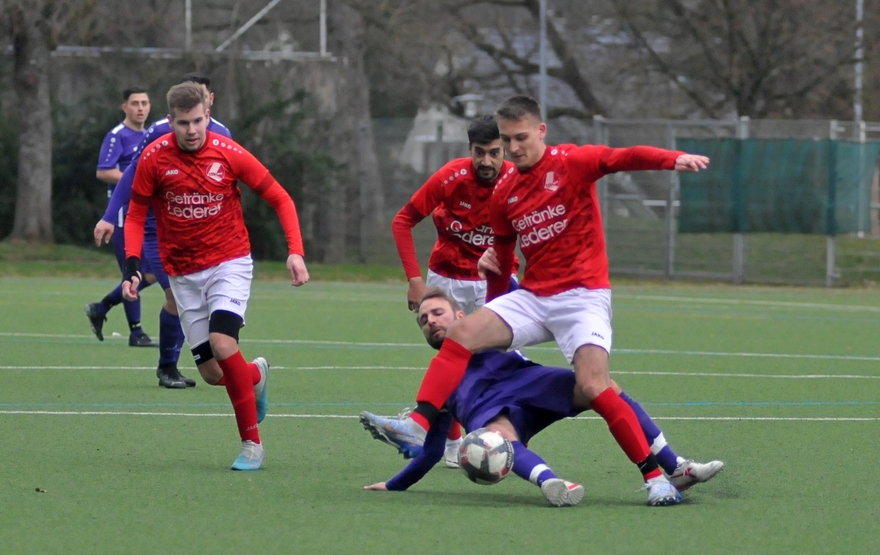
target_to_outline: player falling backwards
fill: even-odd
[[[439,354],[431,361],[417,396],[417,406],[409,418],[388,423],[388,432],[401,442],[421,443],[450,394],[459,385],[473,353],[491,348],[514,349],[555,339],[567,360],[574,365],[576,386],[595,412],[605,420],[615,440],[640,471],[646,484],[649,505],[675,504],[680,495],[666,479],[639,428],[638,419],[630,406],[614,391],[609,372],[609,355],[611,348],[611,299],[607,257],[595,182],[604,175],[621,171],[658,170],[697,171],[706,167],[709,161],[706,157],[644,146],[625,148],[589,145],[566,149],[545,146],[546,125],[541,119],[539,104],[529,97],[517,96],[504,101],[496,113],[501,137],[518,172],[501,176],[491,200],[491,225],[494,231],[499,273],[488,276],[487,305],[451,325]],[[517,240],[527,264],[521,288],[505,296]]]
[[[256,158],[235,142],[207,130],[209,114],[203,88],[191,82],[172,86],[167,95],[169,118],[174,132],[160,137],[141,156],[134,180],[127,224],[125,228],[127,263],[123,293],[130,298],[135,298],[140,280],[140,256],[148,207],[152,206],[156,217],[160,255],[170,281],[186,340],[192,347],[201,375],[206,376],[222,375],[215,385],[224,385],[232,403],[241,440],[241,452],[232,465],[233,470],[257,470],[263,465],[264,451],[258,428],[267,408],[266,387],[270,365],[261,357],[246,363],[238,347],[239,330],[243,326],[253,272],[248,234],[244,223],[238,185],[239,179],[272,205],[280,219],[288,244],[287,266],[294,287],[306,283],[309,277],[303,258],[302,242],[295,205],[289,195]]]
[[[181,374],[177,365],[184,338],[169,280],[160,260],[155,217],[151,208],[147,213],[144,232],[144,244],[141,260],[142,271],[145,277],[140,286],[140,291],[155,282],[159,283],[165,294],[165,300],[159,314],[159,358],[156,373],[159,385],[171,389],[183,389],[196,386],[196,381]],[[124,171],[116,186],[102,220],[97,223],[94,231],[96,243],[100,246],[112,233],[114,237],[121,232],[125,213],[131,198],[131,189],[140,153],[159,137],[173,131],[168,117],[153,122],[147,130],[132,162]],[[214,94],[210,90],[211,82],[209,78],[199,73],[188,73],[181,77],[179,83],[194,83],[202,87],[206,96],[208,110],[213,105]],[[100,306],[96,306],[89,316],[92,328],[100,336],[101,328],[106,317]],[[215,118],[209,117],[207,130],[231,139],[230,131]],[[124,216],[118,220],[114,219],[116,213]],[[209,376],[205,381],[212,383]]]
[[[477,263],[483,252],[493,244],[494,237],[489,221],[489,200],[500,175],[515,171],[513,165],[503,159],[504,151],[494,116],[484,116],[471,121],[467,129],[469,157],[452,160],[437,171],[412,195],[411,199],[397,214],[392,222],[392,233],[408,282],[408,309],[415,310],[428,287],[440,287],[460,304],[467,315],[485,303],[487,281],[477,273]],[[437,236],[428,264],[427,280],[423,280],[413,241],[412,228],[432,213]],[[446,465],[451,468],[458,468],[458,449],[461,443],[461,427],[453,424],[450,429],[445,456]]]
[[[552,423],[588,410],[590,403],[575,386],[575,375],[568,369],[542,366],[528,360],[518,353],[486,350],[472,356],[460,385],[450,395],[443,410],[425,437],[423,448],[413,451],[410,444],[398,445],[396,435],[387,433],[388,420],[366,412],[361,413],[361,423],[377,438],[396,447],[406,455],[416,457],[404,469],[390,480],[365,486],[367,490],[406,490],[421,479],[443,456],[443,440],[454,419],[458,419],[469,430],[487,427],[497,430],[512,443],[514,450],[513,473],[538,486],[549,503],[556,506],[577,505],[585,493],[583,486],[559,478],[541,457],[526,447],[532,437]],[[639,404],[612,384],[637,415],[641,429],[659,463],[677,489],[684,490],[697,483],[708,481],[724,468],[721,461],[699,463],[678,457],[667,443],[663,434]],[[436,349],[440,349],[450,324],[466,316],[455,299],[438,288],[430,288],[419,305],[417,320],[428,343]]]

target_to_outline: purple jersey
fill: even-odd
[[[580,412],[572,407],[575,376],[571,369],[542,366],[527,359],[517,352],[504,353],[492,350],[472,355],[462,381],[446,402],[445,409],[428,431],[421,454],[416,457],[397,475],[386,483],[388,490],[405,490],[424,476],[443,456],[446,438],[451,427],[453,416],[470,432],[484,426],[500,414],[506,414],[516,430],[522,443],[527,444],[533,436],[554,422],[576,415]]]
[[[140,150],[139,146],[144,138],[146,131],[138,131],[130,128],[123,123],[119,124],[106,134],[101,147],[97,168],[99,170],[118,169],[123,172],[137,157]],[[115,186],[114,184],[108,184],[108,198],[110,197]]]
[[[112,195],[107,209],[102,219],[119,227],[123,227],[124,219],[124,209],[128,206],[131,196],[131,189],[140,154],[147,146],[160,137],[173,131],[170,122],[166,117],[153,123],[145,132],[133,159],[125,170]],[[227,127],[212,117],[208,123],[207,130],[230,138],[231,134]],[[145,224],[145,235],[156,235],[155,216],[150,208]]]

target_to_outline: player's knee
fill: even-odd
[[[219,360],[224,360],[239,350],[238,343],[240,329],[243,325],[243,321],[242,317],[234,313],[223,310],[217,310],[211,314],[209,322],[209,335],[211,347],[213,349],[215,358]]]

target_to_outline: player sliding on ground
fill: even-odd
[[[539,486],[548,503],[558,506],[577,505],[585,493],[583,486],[559,478],[540,456],[525,447],[533,436],[554,422],[573,416],[589,408],[589,402],[575,385],[575,376],[569,369],[546,367],[529,361],[516,352],[503,353],[494,349],[472,355],[462,381],[446,401],[445,408],[426,435],[422,449],[413,449],[410,444],[398,445],[395,435],[385,432],[390,421],[367,412],[361,413],[361,422],[375,437],[400,449],[406,455],[416,456],[406,468],[389,481],[365,486],[367,490],[406,490],[418,481],[443,457],[446,434],[454,419],[458,419],[469,430],[487,427],[497,430],[512,443],[514,450],[513,473]],[[677,488],[683,490],[710,479],[724,468],[720,460],[703,464],[678,457],[667,444],[663,434],[637,402],[620,391],[620,395],[637,414],[643,432],[663,469]],[[418,322],[428,343],[436,349],[441,348],[449,325],[465,316],[457,302],[438,288],[428,290],[418,309]]]
[[[609,356],[612,341],[610,284],[605,243],[595,183],[601,176],[620,171],[657,170],[698,171],[710,163],[707,157],[643,146],[616,149],[605,146],[549,147],[543,142],[547,130],[536,101],[522,95],[505,100],[496,113],[500,135],[518,172],[501,176],[489,205],[500,273],[488,277],[487,305],[450,326],[441,350],[428,367],[417,397],[417,406],[409,418],[389,423],[387,432],[401,442],[421,443],[448,398],[461,381],[473,353],[492,348],[515,349],[556,339],[566,359],[573,364],[578,392],[606,422],[615,440],[641,473],[646,484],[649,505],[675,504],[680,495],[664,476],[639,427],[638,419],[630,406],[614,391],[609,372]],[[506,295],[517,239],[526,263],[521,289]]]
[[[303,250],[296,209],[290,196],[255,157],[230,139],[207,131],[209,112],[201,85],[183,83],[170,88],[167,97],[172,132],[159,138],[142,154],[136,171],[125,234],[127,262],[123,294],[135,299],[141,276],[139,269],[147,209],[151,204],[157,219],[158,241],[162,263],[167,271],[185,337],[192,349],[202,377],[220,376],[212,385],[224,385],[232,403],[241,439],[241,452],[232,465],[233,470],[257,470],[263,465],[264,451],[257,428],[267,409],[266,386],[270,364],[261,357],[246,363],[238,347],[239,330],[243,326],[253,273],[250,245],[243,218],[238,185],[239,179],[271,204],[279,216],[288,244],[287,266],[294,286],[305,284],[309,278],[303,259]]]

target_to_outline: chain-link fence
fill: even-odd
[[[880,223],[878,219],[880,197],[876,171],[871,190],[871,233],[836,237],[774,233],[678,233],[679,198],[678,174],[674,172],[636,172],[611,175],[598,182],[612,275],[644,276],[756,283],[808,285],[850,285],[880,281]],[[614,120],[597,118],[590,126],[567,120],[549,121],[548,143],[598,143],[620,148],[640,144],[675,149],[679,139],[743,138],[871,141],[880,139],[880,124],[809,120],[736,120],[724,121]],[[373,120],[384,185],[388,222],[431,173],[451,158],[467,156],[465,122],[439,113],[424,113],[414,120]],[[380,263],[398,262],[389,230],[382,231],[380,243],[373,245],[368,260]],[[414,231],[420,261],[425,262],[436,235],[430,222],[425,220]]]

